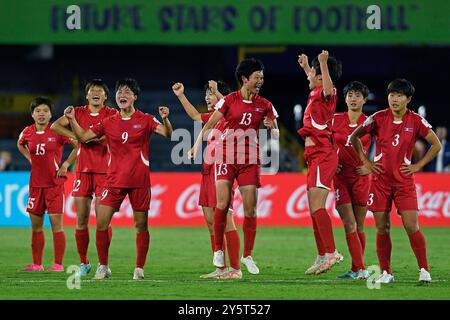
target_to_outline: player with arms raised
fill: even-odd
[[[77,141],[61,136],[50,130],[50,123],[52,108],[51,100],[40,96],[31,102],[31,115],[36,123],[25,128],[20,135],[17,146],[22,155],[31,163],[31,170],[27,210],[29,214],[32,226],[32,236],[31,243],[33,263],[20,271],[44,271],[42,264],[42,258],[45,241],[43,229],[45,210],[49,215],[53,234],[54,256],[54,265],[47,270],[58,272],[64,272],[63,261],[66,244],[65,234],[63,228],[64,196],[64,184],[68,167],[72,164],[76,157]],[[68,158],[60,165],[63,152],[63,147],[69,143],[73,149]]]
[[[214,108],[216,103],[231,91],[228,85],[221,81],[210,80],[205,86],[205,100],[208,109],[208,113],[199,113],[196,109],[189,101],[184,94],[184,87],[182,83],[175,83],[172,87],[173,92],[177,96],[186,112],[194,121],[208,122],[215,109]],[[217,200],[216,195],[214,168],[214,163],[205,159],[202,169],[202,178],[199,197],[199,204],[202,208],[210,235],[211,245],[214,254],[215,249],[215,243],[213,222],[214,220],[214,212]],[[240,246],[240,239],[234,221],[231,206],[228,212],[225,230],[225,234],[228,250],[230,265],[233,270],[240,270],[239,254]],[[219,278],[227,272],[224,262],[224,267],[216,267],[216,271],[200,276],[203,278]],[[226,127],[226,122],[223,117],[213,128],[222,132]],[[214,135],[211,135],[211,139],[208,139],[208,148],[213,148],[214,144]],[[225,253],[225,244],[222,249]]]
[[[441,145],[439,140],[428,122],[419,115],[406,108],[416,90],[408,80],[402,79],[395,79],[387,87],[389,108],[379,111],[372,115],[360,126],[353,133],[350,139],[351,144],[369,172],[374,172],[368,200],[368,209],[373,212],[377,230],[376,242],[377,254],[382,273],[376,281],[380,283],[390,283],[394,282],[390,261],[391,257],[392,245],[390,235],[390,215],[393,200],[409,238],[411,246],[418,262],[420,282],[431,282],[426,252],[426,244],[424,236],[419,227],[418,220],[418,205],[416,189],[413,174],[417,172],[433,159],[440,150]],[[376,151],[374,162],[369,161],[360,144],[360,138],[368,133],[375,137]],[[422,159],[415,164],[411,164],[412,151],[418,138],[424,138],[431,146]]]
[[[215,248],[213,263],[216,267],[224,267],[223,238],[231,197],[231,192],[234,180],[237,180],[243,201],[244,211],[244,221],[243,225],[244,239],[244,252],[241,260],[251,274],[259,274],[259,269],[251,256],[256,235],[257,217],[256,209],[257,203],[257,188],[261,187],[260,180],[259,143],[257,135],[261,124],[266,123],[272,128],[277,129],[276,119],[278,116],[271,102],[259,96],[259,92],[264,82],[264,67],[261,61],[252,58],[243,60],[238,64],[235,74],[236,78],[242,85],[241,89],[230,94],[216,104],[216,110],[203,128],[194,146],[189,153],[190,158],[194,158],[200,147],[204,133],[211,129],[224,117],[227,122],[227,129],[223,135],[218,137],[218,142],[215,149],[215,166],[217,205],[215,209],[214,220]],[[240,270],[232,270],[222,278],[241,278],[242,274]]]
[[[339,79],[342,73],[341,63],[329,55],[328,51],[323,50],[312,62],[312,67],[309,66],[308,57],[304,54],[299,55],[298,61],[307,76],[309,83],[310,92],[303,120],[303,127],[297,132],[305,139],[305,151],[304,156],[308,166],[307,179],[307,192],[310,211],[318,254],[312,266],[306,270],[305,274],[318,274],[329,271],[335,264],[343,260],[343,258],[336,249],[334,239],[331,219],[325,207],[328,194],[331,188],[331,184],[337,168],[338,162],[336,151],[332,137],[332,121],[336,107],[337,99],[336,89],[333,84]]]
[[[75,236],[77,248],[80,259],[80,275],[85,276],[90,272],[91,268],[88,258],[89,234],[88,224],[91,207],[92,197],[95,196],[95,212],[98,213],[98,205],[102,190],[106,177],[109,157],[105,137],[99,139],[95,138],[85,143],[80,143],[77,156],[74,183],[72,192],[75,202],[77,221],[75,231]],[[85,130],[89,129],[104,119],[116,114],[118,111],[105,105],[104,104],[109,94],[108,86],[100,79],[94,79],[86,85],[85,89],[86,99],[89,105],[83,106],[75,107],[75,117],[79,125]],[[69,125],[69,120],[64,115],[51,125],[51,129],[57,133],[67,137],[73,137],[74,133],[65,128]],[[111,243],[112,231],[111,227],[108,227],[109,241]]]
[[[120,113],[105,119],[91,128],[86,130],[80,127],[75,117],[74,107],[69,107],[64,111],[74,132],[81,142],[85,142],[105,135],[110,154],[105,185],[101,195],[97,218],[96,245],[100,264],[95,275],[95,279],[102,279],[112,276],[108,264],[109,244],[108,237],[108,229],[114,212],[118,210],[124,198],[128,195],[133,211],[136,232],[136,267],[134,272],[133,279],[138,280],[144,278],[144,266],[149,247],[150,239],[148,228],[148,211],[150,207],[149,151],[150,141],[150,134],[156,133],[169,138],[172,133],[172,127],[168,119],[169,111],[168,107],[159,107],[159,112],[163,120],[163,125],[152,115],[143,113],[134,107],[134,103],[137,99],[141,89],[135,79],[120,79],[116,84],[116,102],[120,109]]]

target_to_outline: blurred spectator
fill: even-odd
[[[1,151],[0,154],[0,171],[12,171],[16,170],[16,168],[13,163],[12,159],[12,155],[10,151]]]
[[[446,141],[447,135],[447,128],[440,126],[436,128],[436,134],[440,141],[442,145],[442,147],[435,159],[434,159],[426,166],[425,171],[438,172],[450,172],[450,141]]]

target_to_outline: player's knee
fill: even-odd
[[[356,231],[356,222],[352,221],[348,221],[350,222],[344,223],[344,228],[347,234],[348,234],[352,233]]]
[[[404,223],[404,227],[407,233],[410,234],[414,233],[418,231],[419,231],[419,227],[417,222],[411,222],[407,223]]]
[[[245,217],[249,217],[252,218],[256,217],[256,208],[252,207],[253,208],[244,208],[244,213]]]
[[[217,208],[221,210],[225,210],[225,209],[229,208],[229,206],[230,202],[227,200],[223,199],[219,199],[219,201],[217,203]]]
[[[39,225],[32,225],[32,231],[35,232],[42,232],[43,230],[43,226]]]
[[[385,225],[381,226],[377,226],[377,233],[380,234],[389,234],[390,232],[390,226],[388,225]]]
[[[146,232],[148,229],[147,221],[135,221],[135,227],[136,229],[139,233]]]
[[[364,225],[359,223],[357,223],[357,227],[355,228],[357,228],[357,232],[359,233],[363,233],[364,231]]]
[[[79,230],[87,230],[88,228],[88,219],[77,219],[76,229],[77,228]]]

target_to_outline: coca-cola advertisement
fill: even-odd
[[[149,214],[149,225],[154,226],[201,226],[205,224],[202,211],[198,204],[201,177],[200,173],[151,173],[152,190],[151,207]],[[273,226],[311,226],[308,204],[306,185],[306,175],[297,173],[281,173],[274,175],[265,175],[261,176],[262,186],[258,191],[258,204],[257,209],[258,225]],[[450,226],[450,174],[427,174],[415,174],[419,206],[419,221],[422,226]],[[113,226],[133,226],[132,209],[127,197],[119,210],[113,217]],[[73,199],[70,195],[73,178],[70,173],[66,186],[67,199],[64,225],[75,225],[75,209]],[[241,196],[237,187],[232,204],[237,224],[241,224],[243,217],[243,208]],[[333,225],[342,226],[338,213],[335,209],[334,192],[331,191],[327,200],[326,207],[332,217]],[[402,225],[399,217],[393,204],[391,219],[393,225]],[[371,212],[367,214],[366,225],[375,225]],[[90,223],[95,225],[95,218],[91,217]],[[95,216],[94,210],[90,215]]]

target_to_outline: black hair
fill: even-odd
[[[89,90],[90,89],[95,86],[102,87],[108,97],[109,93],[109,89],[105,82],[101,79],[94,79],[92,80],[86,84],[85,89],[85,94],[87,94]]]
[[[340,79],[340,78],[342,74],[342,63],[335,58],[331,56],[329,56],[327,60],[327,64],[330,76],[332,82],[335,82]],[[314,68],[316,73],[316,75],[321,75],[320,63],[319,62],[318,57],[315,57],[311,63],[312,68]]]
[[[135,79],[129,78],[125,78],[120,80],[119,79],[116,83],[115,89],[116,93],[119,89],[120,88],[125,86],[129,88],[134,94],[134,95],[138,96],[140,93],[140,88],[138,83]]]
[[[224,96],[229,95],[227,94],[231,93],[231,90],[228,84],[223,81],[219,80],[217,80],[217,90]],[[208,83],[206,83],[204,87],[205,92],[206,91],[210,88]]]
[[[258,59],[253,58],[249,58],[241,61],[236,68],[235,73],[236,80],[241,84],[243,83],[242,79],[242,75],[248,79],[253,72],[258,71],[264,71],[264,66],[262,62]]]
[[[351,91],[360,92],[363,96],[365,100],[368,96],[370,92],[369,89],[366,85],[361,82],[357,81],[352,81],[346,85],[343,90],[344,97],[346,97],[348,92]]]
[[[33,113],[36,107],[37,107],[40,105],[47,105],[49,108],[51,112],[52,110],[52,103],[50,99],[46,97],[41,97],[43,96],[39,97],[38,97],[32,101],[30,105],[31,113]]]
[[[403,94],[409,98],[413,96],[415,92],[415,89],[411,82],[407,80],[402,78],[398,78],[390,82],[387,88],[387,93],[388,95],[393,92],[395,92]]]

